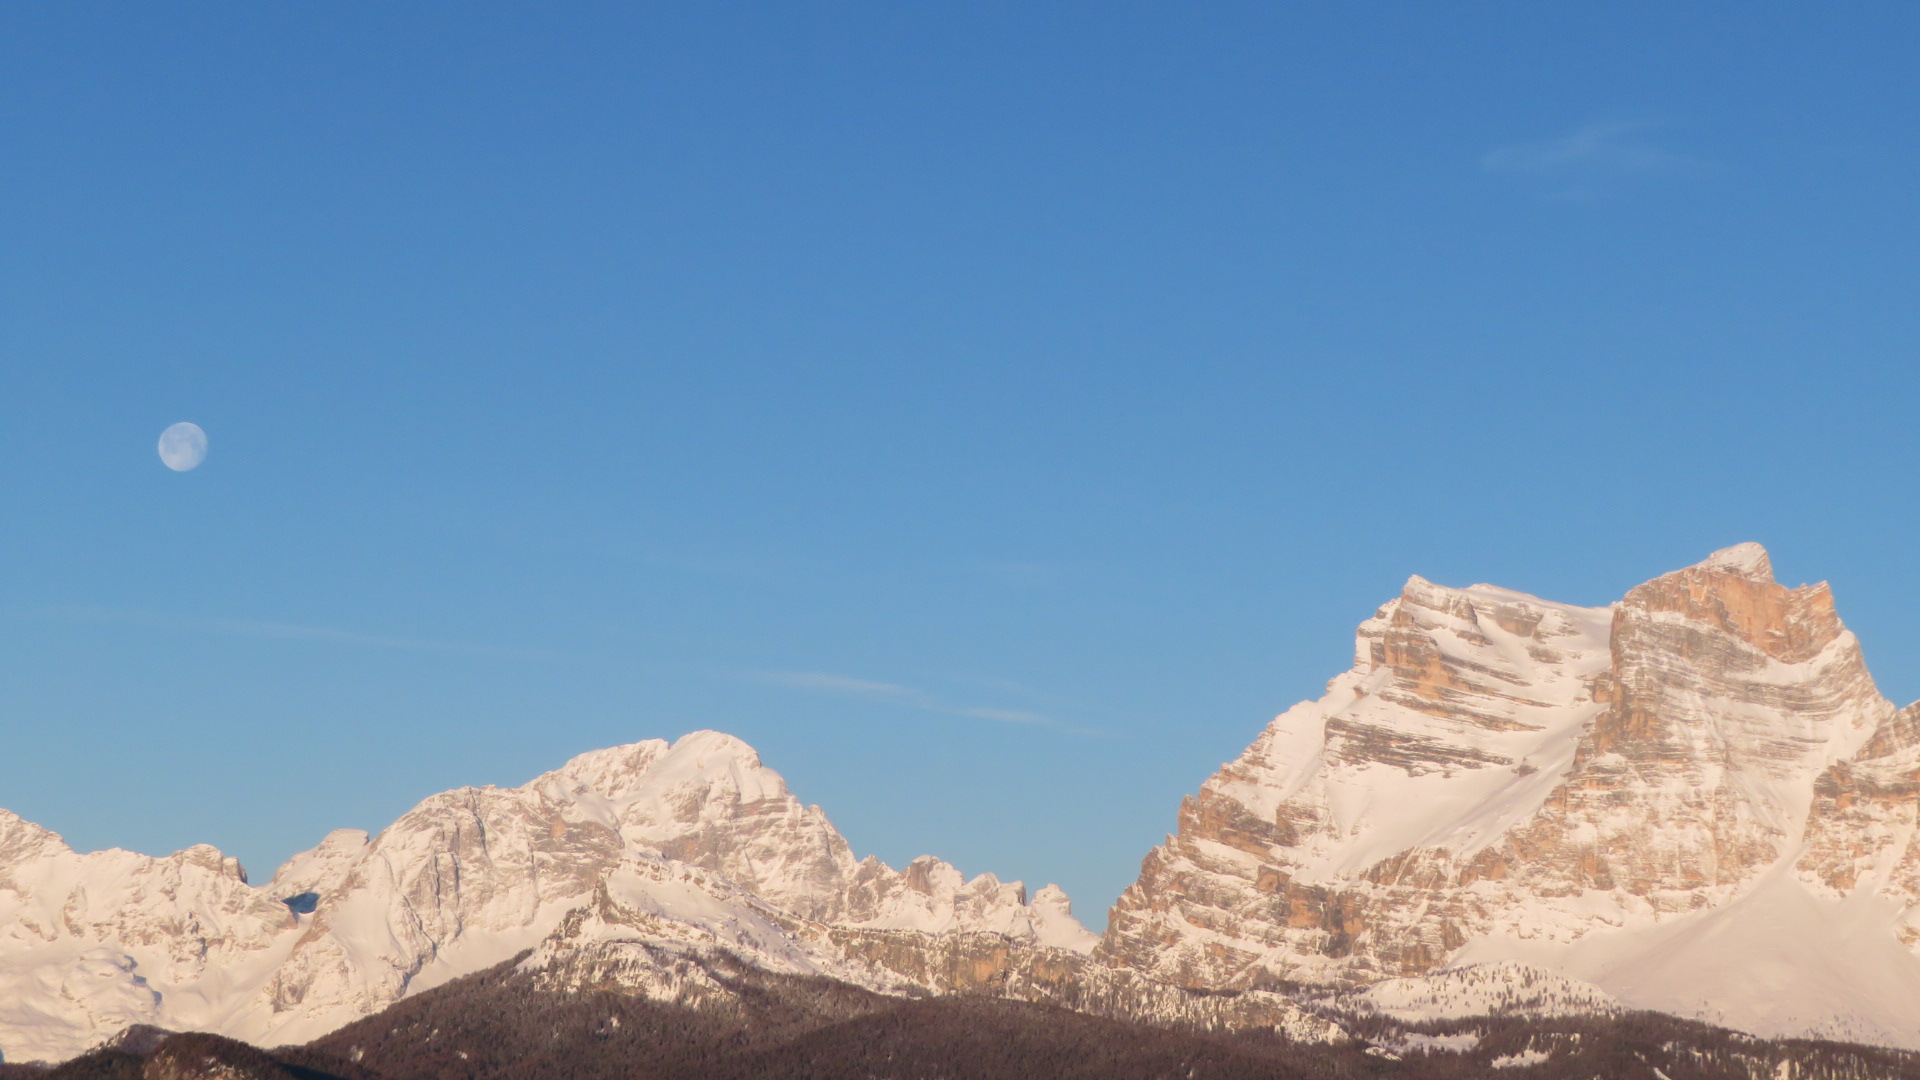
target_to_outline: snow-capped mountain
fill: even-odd
[[[1181,807],[1178,832],[1146,858],[1140,879],[1121,896],[1095,960],[1192,988],[1235,988],[1289,981],[1348,988],[1380,983],[1395,1000],[1446,999],[1457,987],[1555,972],[1630,1006],[1690,1015],[1768,1035],[1809,1034],[1920,1047],[1920,849],[1914,844],[1920,793],[1920,709],[1898,709],[1879,694],[1825,584],[1790,589],[1774,582],[1765,550],[1745,543],[1634,589],[1610,608],[1576,608],[1485,585],[1453,590],[1417,578],[1359,628],[1353,669],[1332,679],[1323,698],[1290,708]]]
[[[0,810],[0,1054],[10,1061],[66,1059],[134,1024],[211,1032],[268,1045],[306,1042],[461,976],[515,960],[512,985],[546,991],[609,990],[671,1006],[739,1006],[756,979],[834,980],[869,995],[983,994],[1125,1020],[1211,1029],[1270,1028],[1297,1042],[1341,1044],[1368,1022],[1595,1015],[1650,1008],[1771,1035],[1817,1035],[1920,1049],[1920,706],[1898,709],[1879,694],[1825,586],[1779,586],[1763,549],[1746,543],[1635,588],[1610,608],[1576,608],[1485,585],[1453,590],[1418,578],[1359,627],[1353,667],[1275,721],[1180,808],[1178,832],[1148,856],[1098,939],[1073,919],[1065,893],[963,874],[931,856],[899,869],[856,857],[819,808],[802,804],[744,742],[712,731],[590,752],[517,788],[465,788],[430,797],[377,835],[337,831],[257,886],[210,846],[154,858],[121,851],[76,853],[49,831]]]
[[[1051,885],[1029,901],[1022,886],[985,874],[969,879],[938,859],[921,858],[900,872],[872,858],[856,860],[820,808],[801,804],[745,743],[717,732],[698,732],[670,745],[658,739],[585,754],[519,788],[465,788],[430,797],[376,836],[341,830],[285,864],[265,886],[250,887],[235,861],[204,845],[160,859],[119,851],[77,854],[47,830],[0,811],[0,1054],[8,1060],[58,1060],[79,1052],[133,1023],[209,1031],[267,1044],[310,1039],[413,993],[539,947],[533,963],[581,960],[591,942],[600,960],[621,948],[707,960],[717,953],[772,971],[826,975],[890,992],[947,990],[952,979],[926,957],[971,939],[1076,958],[1096,941],[1071,915],[1066,896]],[[665,975],[635,975],[637,990]]]

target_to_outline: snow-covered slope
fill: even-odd
[[[1619,1002],[1596,986],[1546,969],[1510,962],[1456,965],[1427,975],[1384,980],[1357,991],[1336,995],[1332,1002],[1347,1010],[1385,1014],[1404,1021],[1417,1022],[1485,1016],[1576,1016],[1609,1013],[1620,1009]]]
[[[184,1027],[215,1025],[235,988],[257,978],[293,944],[277,931],[290,923],[287,907],[247,885],[236,862],[203,845],[157,859],[117,850],[81,854],[73,852],[56,834],[0,810],[0,1051],[9,1060],[58,1059],[132,1024],[166,1015]]]
[[[1292,980],[1350,988],[1478,965],[1473,982],[1536,979],[1541,968],[1592,984],[1625,1004],[1699,1016],[1765,1034],[1822,1034],[1920,1047],[1920,851],[1914,843],[1920,798],[1920,714],[1896,709],[1878,693],[1825,585],[1789,589],[1774,582],[1765,550],[1746,543],[1636,588],[1611,608],[1575,608],[1484,585],[1452,590],[1416,578],[1359,630],[1354,668],[1330,681],[1325,697],[1289,709],[1182,807],[1178,833],[1153,852],[1116,907],[1096,958],[1187,986],[1229,988]],[[1486,996],[1445,977],[1419,993]]]
[[[57,1060],[79,1052],[133,1023],[212,1031],[264,1044],[307,1040],[421,990],[536,948],[549,958],[583,934],[653,948],[718,950],[767,970],[828,974],[882,990],[944,990],[937,977],[915,978],[850,955],[834,934],[885,942],[896,967],[958,935],[1077,957],[1096,940],[1072,919],[1064,894],[1050,885],[1029,902],[1021,885],[983,874],[972,879],[928,856],[899,871],[870,858],[858,861],[818,807],[802,805],[746,743],[715,732],[697,732],[670,745],[659,739],[588,753],[517,789],[467,788],[432,796],[376,836],[341,830],[285,864],[265,886],[250,887],[234,861],[203,845],[162,859],[121,851],[75,854],[55,834],[0,810],[0,1054],[8,1060]]]

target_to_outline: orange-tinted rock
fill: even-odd
[[[1885,891],[1909,905],[1920,902],[1920,854],[1910,848],[1920,810],[1920,708],[1898,712],[1880,696],[1826,586],[1781,587],[1758,545],[1742,545],[1638,587],[1609,609],[1579,609],[1485,586],[1451,590],[1417,579],[1358,630],[1354,668],[1330,682],[1326,696],[1288,710],[1181,808],[1178,832],[1143,862],[1142,875],[1117,901],[1095,960],[1192,987],[1241,987],[1276,978],[1342,984],[1429,971],[1477,937],[1514,934],[1561,942],[1624,920],[1656,920],[1725,903],[1807,842],[1800,869],[1841,892],[1861,886],[1866,863],[1892,867]]]

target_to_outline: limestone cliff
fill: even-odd
[[[1095,960],[1194,988],[1239,988],[1299,982],[1347,988],[1479,961],[1522,960],[1593,981],[1634,1003],[1709,1016],[1767,1032],[1839,1034],[1912,1044],[1920,1038],[1920,1008],[1760,1000],[1767,987],[1796,978],[1813,985],[1846,966],[1880,998],[1920,985],[1920,963],[1898,943],[1920,940],[1920,853],[1914,845],[1920,796],[1920,719],[1880,696],[1825,584],[1788,588],[1774,581],[1766,552],[1746,543],[1635,588],[1610,608],[1570,607],[1484,585],[1450,590],[1417,578],[1359,629],[1354,667],[1331,681],[1323,698],[1290,708],[1181,807],[1177,832],[1151,854],[1115,907]],[[1793,939],[1822,941],[1833,962],[1790,954]],[[1716,944],[1754,940],[1740,956]]]

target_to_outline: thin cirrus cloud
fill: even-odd
[[[374,634],[301,624],[264,620],[190,616],[78,605],[49,605],[12,609],[16,615],[74,623],[112,624],[172,632],[184,632],[256,639],[313,642],[373,648],[530,659],[551,658],[555,653],[466,642]]]
[[[948,702],[924,690],[899,684],[869,680],[828,673],[785,671],[756,671],[748,674],[756,681],[810,693],[838,696],[888,704],[917,711],[960,718],[1037,727],[1079,736],[1110,737],[1109,732],[1073,725],[1047,715],[1025,710],[960,705]]]
[[[1707,167],[1702,159],[1658,145],[1654,136],[1669,125],[1648,121],[1593,123],[1560,137],[1500,147],[1483,154],[1478,161],[1484,170],[1529,183],[1545,198],[1580,201],[1613,193],[1632,183],[1650,180],[1698,177]]]

